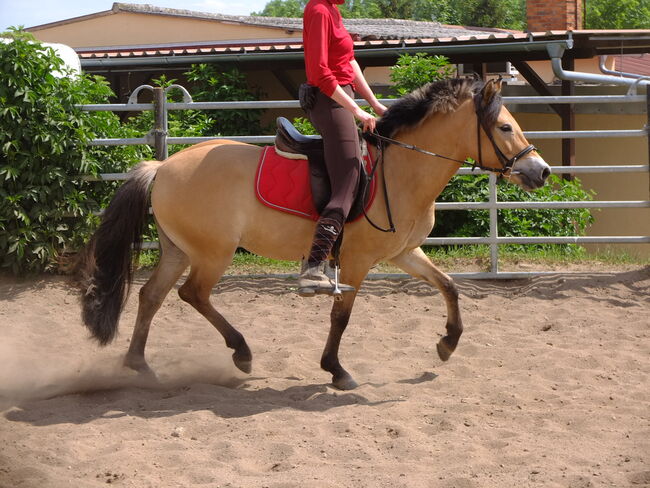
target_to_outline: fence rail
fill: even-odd
[[[490,246],[491,263],[489,272],[461,273],[456,275],[471,278],[516,278],[544,274],[549,272],[499,272],[499,244],[527,244],[650,243],[650,236],[565,236],[503,237],[498,235],[497,211],[507,209],[650,208],[650,200],[618,201],[498,202],[496,189],[497,177],[489,173],[489,197],[486,202],[441,202],[436,204],[436,210],[488,210],[490,214],[489,236],[485,237],[427,238],[423,245],[470,245],[484,244]],[[155,111],[155,127],[145,137],[122,139],[95,139],[89,143],[98,146],[137,145],[147,144],[155,147],[157,159],[166,159],[168,144],[193,144],[216,139],[228,139],[255,144],[272,144],[275,136],[183,137],[171,137],[167,135],[167,115],[169,110],[289,109],[299,107],[299,102],[292,100],[215,102],[192,102],[189,94],[181,87],[174,85],[165,89],[146,86],[137,88],[127,104],[91,104],[78,106],[84,111]],[[563,96],[531,97],[504,97],[504,104],[525,104],[642,103],[650,107],[650,92],[646,95]],[[527,139],[559,139],[633,137],[648,137],[649,129],[648,125],[640,129],[628,130],[550,131],[525,131]],[[575,174],[596,173],[650,173],[650,165],[634,164],[630,165],[576,166],[567,167],[557,166],[550,167],[553,173]],[[184,93],[184,103],[166,102],[166,92],[176,87]],[[137,93],[143,89],[151,89],[154,94],[154,103],[136,103]],[[126,173],[106,173],[100,175],[100,180],[125,180]],[[457,174],[488,174],[479,170],[460,168]],[[157,243],[145,243],[145,248],[155,248]],[[395,100],[381,100],[386,105],[391,105]],[[363,100],[356,100],[361,106],[367,103]],[[389,277],[394,275],[380,275]]]

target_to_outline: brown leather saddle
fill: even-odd
[[[314,206],[320,215],[330,199],[331,193],[330,181],[324,159],[324,153],[322,137],[315,135],[302,135],[287,118],[283,117],[276,118],[277,128],[275,143],[276,148],[281,151],[294,154],[301,154],[307,156],[309,164],[311,189]],[[367,166],[360,161],[360,173],[359,184],[356,191],[354,201],[346,222],[352,221],[360,217],[372,193],[368,190],[369,182]]]

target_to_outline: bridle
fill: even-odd
[[[460,160],[432,152],[411,144],[406,143],[381,135],[375,131],[368,136],[377,140],[377,159],[374,164],[371,172],[367,177],[369,182],[374,176],[380,162],[383,162],[384,150],[384,143],[393,144],[400,147],[438,158],[472,166],[472,170],[477,168],[484,171],[496,173],[501,177],[508,177],[514,173],[514,166],[518,160],[537,149],[534,145],[529,145],[510,158],[501,151],[487,125],[486,117],[481,104],[483,95],[479,91],[473,98],[477,120],[478,161],[472,161],[468,159]],[[481,137],[481,127],[489,139],[502,167],[498,168],[487,167],[483,163]],[[385,229],[378,226],[369,218],[362,205],[364,217],[375,228],[383,232],[396,232],[392,218],[384,172],[383,189],[389,226]]]
[[[517,161],[531,152],[537,149],[534,145],[529,145],[512,157],[508,159],[506,155],[499,148],[490,130],[488,130],[486,119],[481,104],[482,98],[480,93],[474,95],[475,110],[477,117],[478,162],[478,164],[473,166],[485,171],[489,171],[497,173],[502,177],[507,172],[511,171]],[[482,152],[481,135],[480,133],[481,127],[490,141],[497,156],[503,168],[489,168],[484,166],[482,162]]]
[[[475,112],[477,117],[477,132],[478,154],[478,161],[472,161],[468,159],[462,160],[456,159],[426,150],[414,145],[404,143],[400,141],[381,135],[376,132],[371,133],[370,137],[407,149],[431,156],[472,166],[472,170],[477,168],[484,171],[496,173],[502,176],[512,170],[517,161],[525,156],[529,153],[538,149],[533,145],[529,145],[513,156],[509,158],[500,150],[491,132],[487,126],[486,118],[481,103],[482,100],[481,93],[477,93],[474,97]],[[494,168],[483,165],[481,137],[481,127],[491,143],[494,150],[502,166],[501,168]],[[379,152],[383,155],[383,145],[378,145]]]

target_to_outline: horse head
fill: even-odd
[[[501,95],[502,82],[498,80],[489,80],[475,96],[474,100],[477,117],[478,163],[481,168],[499,172],[506,178],[528,191],[536,189],[543,186],[551,171],[549,166],[539,154],[534,146],[530,145],[517,122],[502,102]]]

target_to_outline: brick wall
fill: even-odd
[[[583,17],[583,0],[527,0],[527,30],[533,32],[556,30],[575,30],[582,29]]]

